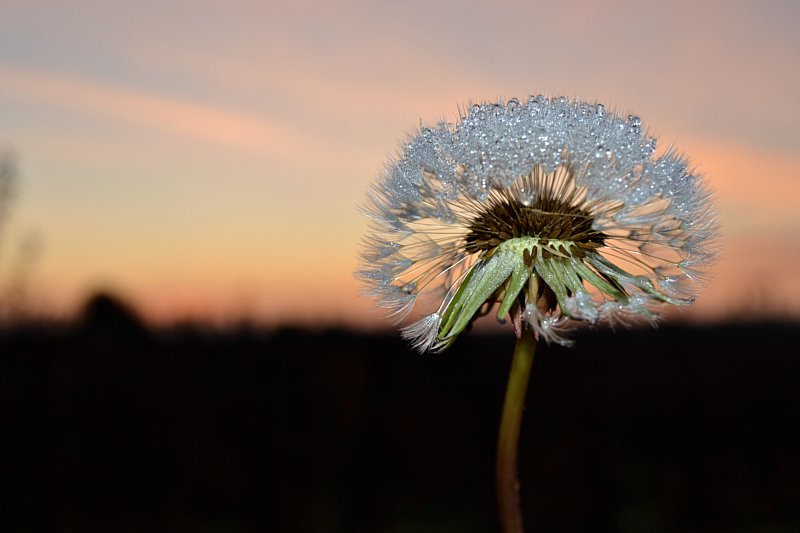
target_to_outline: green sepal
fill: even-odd
[[[547,286],[552,290],[556,297],[559,306],[564,310],[564,302],[568,296],[565,284],[562,279],[560,273],[556,267],[554,258],[550,258],[546,260],[538,260],[535,264],[535,269]]]
[[[535,299],[540,282],[546,284],[555,296],[562,313],[567,314],[565,303],[569,297],[585,291],[584,283],[591,285],[602,293],[616,301],[625,304],[629,302],[630,297],[624,285],[632,285],[659,301],[679,305],[690,302],[671,297],[658,290],[651,280],[644,276],[634,276],[615,265],[599,253],[589,252],[577,256],[560,252],[559,246],[565,244],[552,240],[544,246],[536,237],[522,237],[505,241],[476,261],[466,274],[456,291],[445,306],[436,340],[437,349],[443,349],[450,345],[460,333],[472,323],[483,305],[501,299],[497,315],[498,320],[505,319],[522,291],[527,289],[529,301]]]
[[[587,266],[582,259],[577,258],[573,258],[570,263],[580,277],[603,293],[617,301],[624,302],[628,301],[628,295],[619,287]]]
[[[531,268],[527,266],[523,263],[515,265],[513,273],[506,283],[503,299],[497,313],[497,319],[503,321],[528,281],[531,273]]]
[[[592,266],[600,272],[620,284],[624,281],[633,285],[657,300],[674,305],[687,305],[692,300],[675,298],[671,297],[657,289],[649,278],[642,276],[635,276],[628,273],[612,263],[600,254],[593,254],[587,257]]]
[[[522,259],[511,252],[499,249],[492,256],[485,260],[481,260],[473,266],[471,271],[448,305],[444,313],[447,319],[440,328],[438,339],[444,341],[461,333],[472,321],[482,305],[487,302],[514,270],[514,263]]]
[[[482,260],[471,267],[464,279],[460,284],[456,292],[448,303],[442,314],[441,324],[439,328],[439,337],[441,337],[441,331],[446,330],[450,328],[457,315],[457,311],[463,306],[464,297],[464,293],[467,287],[470,286],[470,281],[475,274],[481,267]]]

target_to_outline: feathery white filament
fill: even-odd
[[[602,246],[568,254],[572,261],[557,261],[532,271],[566,284],[560,291],[558,308],[545,315],[534,306],[526,306],[525,318],[540,336],[559,342],[568,320],[623,322],[636,315],[653,320],[655,304],[691,302],[707,265],[713,260],[717,225],[704,180],[690,170],[686,159],[671,149],[656,155],[656,140],[645,133],[640,118],[607,112],[603,105],[537,95],[522,103],[513,98],[504,103],[472,104],[454,125],[444,122],[422,128],[408,139],[372,187],[364,210],[373,223],[362,247],[360,276],[368,294],[396,320],[403,321],[418,307],[422,319],[404,328],[404,335],[421,351],[443,345],[436,332],[442,325],[444,311],[475,264],[490,252],[466,246],[472,223],[499,197],[508,198],[523,206],[532,205],[543,192],[592,216],[591,231],[602,236]],[[531,187],[532,173],[541,173],[550,189]],[[547,249],[547,239],[532,248]],[[553,211],[542,216],[567,216]]]

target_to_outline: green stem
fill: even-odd
[[[497,485],[500,521],[504,533],[521,533],[523,529],[522,518],[519,503],[519,484],[517,474],[517,453],[521,423],[527,389],[537,343],[533,332],[523,325],[522,334],[517,340],[508,382],[498,438],[497,467]]]

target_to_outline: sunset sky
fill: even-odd
[[[675,144],[705,176],[716,191],[725,244],[711,284],[685,317],[702,320],[771,315],[800,317],[800,36],[800,3],[796,1],[658,2],[537,2],[405,1],[401,2],[257,1],[127,2],[10,0],[0,6],[0,147],[12,148],[19,165],[19,189],[7,224],[0,235],[0,291],[24,282],[30,307],[63,317],[75,311],[93,289],[110,289],[134,304],[148,319],[162,324],[190,318],[225,322],[247,318],[266,323],[379,324],[353,278],[358,244],[366,225],[356,209],[368,186],[404,137],[423,121],[457,120],[459,107],[470,102],[542,93],[578,98],[639,115],[662,149]]]

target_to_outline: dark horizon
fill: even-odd
[[[223,320],[212,320],[193,317],[177,318],[171,321],[150,320],[131,300],[115,291],[100,290],[89,292],[81,305],[71,315],[55,316],[23,309],[0,320],[0,334],[7,334],[19,330],[68,330],[87,327],[102,328],[108,323],[127,323],[129,327],[140,329],[154,335],[173,334],[186,330],[202,331],[207,334],[235,334],[241,330],[247,330],[254,334],[269,336],[282,330],[318,332],[338,331],[358,335],[399,336],[399,327],[386,320],[365,324],[354,323],[348,320],[314,320],[299,318],[290,318],[267,320],[245,314]],[[746,313],[737,307],[729,310],[726,314],[707,319],[683,313],[683,308],[663,309],[666,313],[658,321],[651,323],[643,319],[634,319],[628,324],[612,326],[606,324],[590,325],[584,322],[574,322],[575,331],[586,332],[620,332],[641,330],[650,331],[671,327],[704,329],[742,325],[747,326],[779,324],[789,326],[800,325],[800,318],[791,314],[783,314],[762,308],[753,313]],[[490,317],[483,317],[476,322],[472,331],[484,335],[514,335],[510,325],[502,324]],[[373,312],[379,315],[385,311],[375,307]]]
[[[442,355],[418,355],[394,333],[366,335],[339,330],[181,328],[153,331],[112,305],[102,304],[72,326],[26,328],[0,331],[1,452],[5,529],[31,531],[107,530],[122,531],[495,531],[494,446],[514,335],[469,333]],[[673,530],[795,530],[800,523],[800,391],[800,359],[796,355],[800,329],[796,323],[697,327],[667,325],[657,329],[578,331],[574,349],[543,345],[536,357],[523,425],[520,466],[522,508],[527,523],[533,530],[612,531]]]

